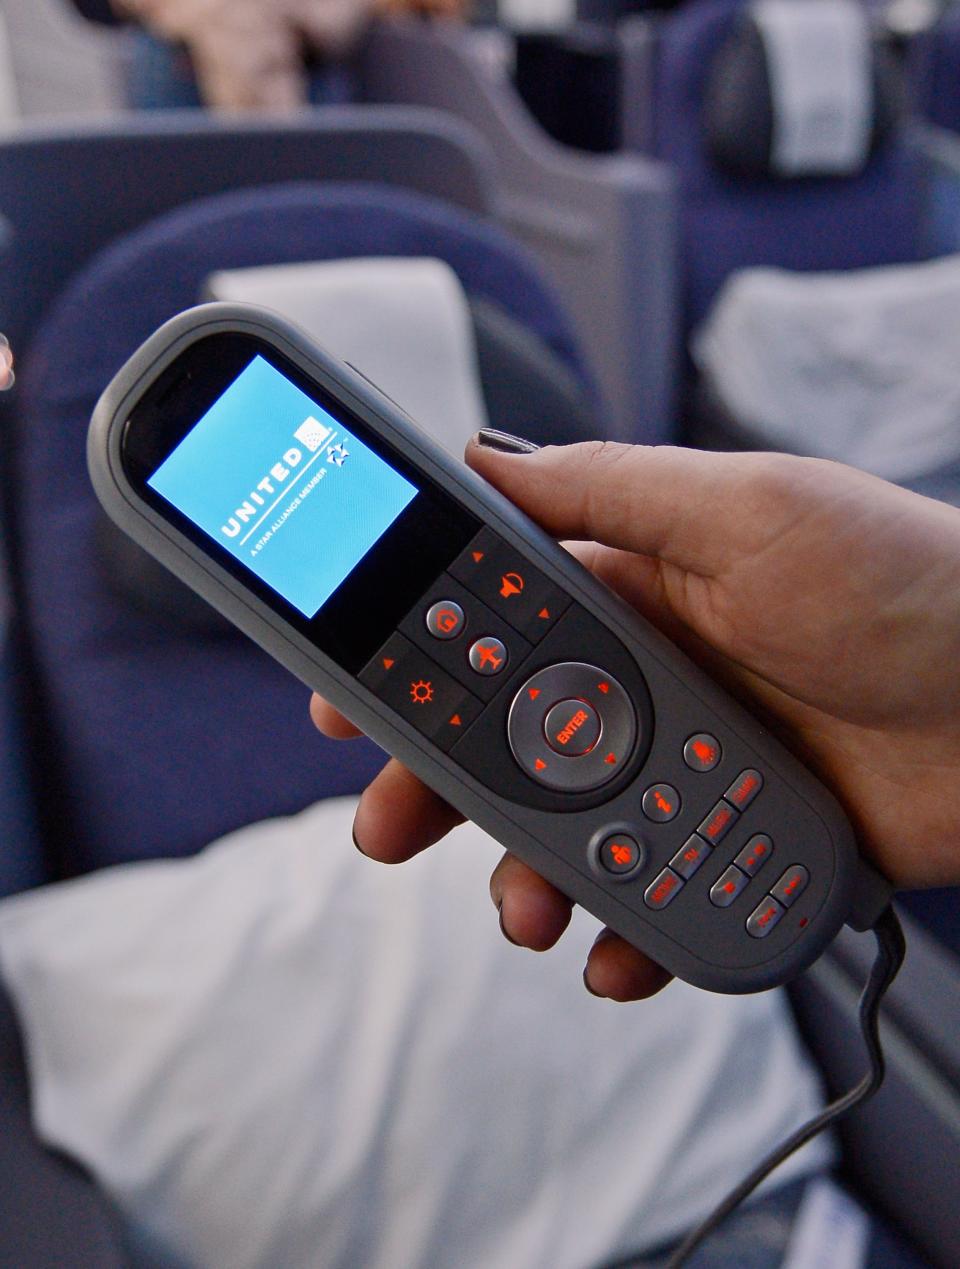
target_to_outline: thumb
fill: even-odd
[[[723,455],[668,446],[652,447],[603,442],[547,447],[531,453],[513,454],[486,448],[474,436],[467,449],[466,462],[555,538],[586,540],[664,560],[683,569],[709,576],[722,571],[734,550],[735,515],[743,490],[744,476],[754,464],[749,460],[765,456]]]

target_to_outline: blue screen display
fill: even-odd
[[[308,618],[312,618],[418,494],[415,487],[265,359],[257,355],[148,480],[147,484]]]

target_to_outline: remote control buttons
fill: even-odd
[[[450,568],[450,573],[502,618],[532,642],[538,642],[553,626],[571,602],[562,590],[555,586],[527,561],[522,554],[485,527]]]
[[[685,880],[689,880],[712,853],[712,848],[696,834],[693,834],[681,849],[670,861],[670,867]]]
[[[724,795],[725,800],[732,805],[739,811],[745,810],[761,790],[763,785],[763,778],[759,771],[752,769],[747,769],[740,774]]]
[[[406,615],[398,631],[473,695],[485,701],[491,700],[501,688],[505,670],[512,673],[530,652],[532,646],[453,577],[444,574]]]
[[[664,823],[674,819],[679,812],[681,803],[679,792],[668,784],[660,783],[654,785],[647,789],[642,798],[642,808],[646,817],[655,823]]]
[[[465,625],[465,615],[461,606],[452,600],[440,600],[429,607],[425,619],[427,631],[435,638],[444,641],[456,638],[462,631]]]
[[[470,648],[468,659],[471,667],[478,674],[487,677],[501,673],[506,668],[508,661],[508,653],[505,644],[500,640],[490,635],[476,640]]]
[[[747,934],[758,939],[766,937],[785,914],[785,908],[773,897],[767,896],[757,907],[747,920],[746,925]]]
[[[597,788],[610,781],[622,770],[633,751],[638,738],[638,725],[634,707],[621,684],[595,666],[579,662],[564,662],[547,667],[531,677],[516,694],[510,708],[508,720],[508,738],[515,760],[529,777],[548,788],[566,792],[581,792]],[[547,741],[547,720],[553,718],[554,707],[560,704],[571,705],[579,702],[587,716],[570,735],[567,745],[573,744],[581,729],[591,727],[594,714],[599,719],[599,736],[587,752],[572,753],[553,736],[553,745]]]
[[[698,773],[706,773],[714,769],[720,761],[722,753],[718,740],[713,736],[707,733],[699,733],[689,738],[683,749],[683,756],[685,764],[692,770]]]
[[[683,887],[684,882],[671,868],[666,867],[662,871],[644,893],[644,901],[646,906],[656,911],[666,908],[673,900]]]
[[[569,756],[581,756],[592,751],[601,736],[601,724],[599,715],[588,702],[578,699],[560,701],[550,709],[543,723],[547,742],[556,753]]]
[[[792,865],[783,875],[771,891],[771,895],[785,907],[789,908],[806,888],[810,879],[808,870],[803,865]]]
[[[710,890],[710,900],[716,907],[726,907],[733,903],[749,882],[749,877],[738,868],[731,864]]]
[[[398,634],[391,637],[359,675],[360,681],[424,734],[445,750],[451,748],[482,709],[481,703],[407,640]]]
[[[601,843],[597,855],[601,867],[610,874],[622,878],[636,870],[643,861],[643,849],[635,838],[628,834],[614,834],[609,836]]]
[[[755,876],[772,855],[773,851],[773,843],[768,834],[755,834],[734,860],[735,864],[751,878]]]
[[[739,817],[739,813],[722,799],[713,809],[697,830],[700,835],[712,845],[716,846],[733,826]]]

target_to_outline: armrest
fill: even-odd
[[[874,1098],[840,1126],[846,1166],[861,1190],[910,1235],[935,1265],[946,1267],[956,1264],[955,1251],[960,1239],[960,1211],[952,1197],[960,1192],[960,1053],[956,1044],[960,1029],[960,962],[900,911],[908,943],[906,963],[887,996],[881,1029],[887,1064],[886,1082]],[[820,1064],[832,1095],[851,1087],[867,1069],[857,1021],[857,1002],[875,948],[873,937],[844,930],[829,953],[789,989],[805,1040]]]
[[[552,141],[534,121],[509,82],[485,69],[473,31],[458,26],[398,20],[381,24],[370,37],[362,70],[364,89],[371,100],[436,106],[468,122],[487,139],[496,161],[495,213],[535,253],[564,303],[598,380],[613,424],[612,434],[622,440],[664,441],[675,436],[674,393],[678,362],[678,319],[675,194],[672,176],[664,165],[636,156],[594,156],[575,153]]]
[[[92,1181],[71,1162],[44,1149],[35,1137],[30,1120],[28,1079],[17,1022],[9,1000],[0,984],[0,1177],[0,1264],[35,1269],[56,1269],[68,1265],[82,1265],[87,1269],[123,1269],[128,1264],[109,1204]]]

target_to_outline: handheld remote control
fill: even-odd
[[[244,305],[201,306],[166,323],[121,370],[96,406],[87,452],[96,493],[117,524],[309,686],[316,690],[462,812],[576,901],[676,975],[710,990],[735,993],[774,987],[797,975],[818,956],[851,916],[860,868],[850,825],[827,790],[736,702],[496,491],[446,454],[361,375],[330,357],[277,317]]]

